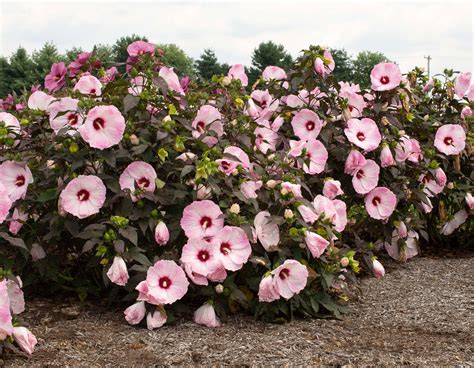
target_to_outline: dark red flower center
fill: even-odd
[[[383,76],[380,78],[380,82],[384,85],[388,84],[389,83],[389,79],[388,76]]]
[[[357,179],[360,179],[364,177],[364,171],[362,170],[358,170],[356,174]]]
[[[164,289],[168,289],[171,285],[172,283],[169,277],[165,276],[164,276],[160,278],[158,284],[159,282],[159,286]]]
[[[454,140],[450,137],[445,137],[444,140],[445,145],[452,145],[453,141]]]
[[[201,218],[200,223],[201,227],[204,229],[206,229],[212,226],[212,221],[210,217],[205,216]]]
[[[285,268],[281,270],[279,274],[280,279],[284,280],[289,277],[290,273],[290,270],[286,268]]]
[[[206,250],[200,250],[197,255],[197,257],[201,262],[205,262],[209,260],[210,259],[210,255],[208,251]]]
[[[222,254],[227,255],[230,253],[231,249],[230,243],[224,242],[222,244],[221,242],[220,250]]]
[[[79,201],[87,201],[89,199],[90,195],[89,191],[85,190],[86,189],[81,189],[77,194]]]
[[[76,114],[72,113],[68,115],[68,125],[73,126],[77,124],[78,120],[78,116]]]
[[[267,106],[267,101],[263,100],[264,101],[261,101],[260,105],[262,109],[265,109]]]
[[[381,201],[380,197],[377,196],[372,199],[372,203],[374,206],[378,206],[381,202]]]
[[[104,119],[100,118],[96,118],[93,122],[93,126],[95,130],[99,130],[104,129],[105,125],[105,123]]]
[[[138,186],[141,188],[147,188],[150,184],[150,183],[149,179],[148,179],[144,177],[143,177],[138,180],[137,181]]]
[[[357,139],[361,141],[364,141],[365,139],[365,134],[362,132],[358,132],[356,135]]]
[[[230,168],[230,164],[226,161],[222,161],[221,164],[221,165],[224,170],[225,171],[229,169]]]
[[[352,112],[354,108],[353,107],[349,105],[349,107],[348,107],[350,112]]]
[[[25,177],[23,176],[25,175],[18,175],[15,182],[16,186],[20,187],[24,185],[26,181]]]
[[[90,94],[95,94],[96,92],[96,88],[95,90],[94,88],[90,90]]]
[[[205,127],[205,123],[203,121],[199,121],[196,126],[198,131],[201,132],[203,132]]]
[[[305,125],[307,130],[310,131],[314,130],[315,128],[315,122],[311,121],[307,121]]]

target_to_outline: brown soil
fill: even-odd
[[[472,258],[418,258],[402,267],[396,267],[381,280],[370,278],[362,280],[363,297],[352,306],[352,311],[342,320],[301,320],[285,325],[275,325],[256,322],[250,317],[231,317],[222,328],[210,329],[186,321],[154,331],[128,326],[120,312],[102,312],[98,307],[91,310],[71,305],[59,305],[46,301],[32,301],[24,316],[39,339],[37,350],[31,359],[9,355],[3,358],[6,367],[107,367],[129,367],[183,365],[234,365],[245,366],[262,365],[343,366],[349,367],[368,366],[473,366],[474,362],[473,295],[474,297]]]

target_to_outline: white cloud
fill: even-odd
[[[326,1],[241,1],[237,2],[221,1],[167,2],[87,1],[77,2],[64,0],[49,2],[37,1],[5,2],[0,3],[0,55],[10,55],[20,44],[30,51],[40,48],[45,41],[53,41],[63,51],[74,46],[90,49],[97,43],[112,43],[119,37],[133,33],[145,35],[152,41],[158,43],[176,43],[193,57],[197,58],[205,47],[212,47],[223,62],[249,64],[252,50],[262,41],[272,40],[283,44],[294,55],[311,44],[321,44],[339,48],[345,47],[352,55],[362,50],[380,51],[399,63],[404,71],[416,65],[427,65],[423,55],[432,55],[432,70],[438,72],[448,66],[460,70],[473,70],[473,4],[469,1],[434,2],[428,1],[338,1],[330,3]]]

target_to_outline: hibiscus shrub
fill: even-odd
[[[162,62],[153,44],[140,41],[130,44],[126,72],[120,75],[116,67],[105,70],[93,53],[83,53],[67,67],[62,63],[53,65],[45,80],[46,93],[35,87],[31,93],[4,102],[0,116],[0,250],[2,268],[20,275],[26,285],[48,285],[52,291],[73,290],[83,299],[89,294],[100,295],[111,282],[124,288],[111,288],[111,299],[136,300],[124,313],[129,324],[139,324],[144,318],[149,329],[156,328],[191,308],[197,323],[215,327],[226,314],[244,310],[268,321],[290,320],[295,313],[304,316],[338,316],[346,310],[347,284],[364,268],[380,278],[385,271],[375,254],[383,248],[396,260],[405,261],[419,252],[419,239],[438,241],[467,238],[472,225],[472,168],[469,161],[472,150],[472,132],[468,132],[474,89],[468,72],[455,77],[453,71],[429,80],[420,69],[403,76],[395,63],[378,64],[371,72],[372,90],[361,91],[359,86],[337,81],[331,74],[335,64],[328,50],[317,46],[304,51],[290,72],[270,65],[251,89],[242,65],[234,65],[226,76],[215,76],[210,83],[200,84],[181,78]],[[0,327],[0,340],[11,341],[11,314]]]

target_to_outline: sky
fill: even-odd
[[[383,52],[388,58],[399,63],[404,72],[415,66],[427,67],[427,60],[423,57],[431,55],[431,73],[437,73],[448,67],[461,71],[474,71],[473,29],[474,1],[453,0],[449,1],[407,0],[299,1],[295,0],[251,1],[87,1],[12,1],[0,0],[0,55],[9,56],[20,44],[30,52],[41,47],[47,41],[54,42],[61,52],[76,46],[90,51],[96,43],[113,44],[116,39],[133,33],[146,36],[153,43],[176,43],[191,57],[198,58],[204,48],[212,48],[221,62],[251,64],[251,52],[260,42],[270,40],[282,44],[294,56],[311,44],[318,44],[336,48],[345,48],[352,56],[363,50]]]

